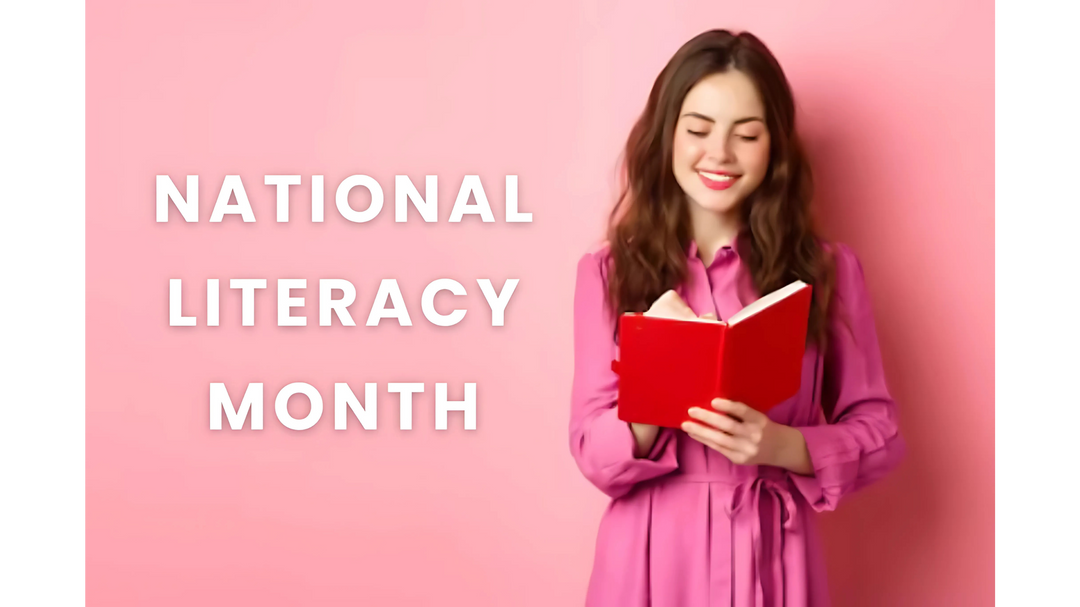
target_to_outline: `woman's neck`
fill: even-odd
[[[726,213],[722,214],[704,209],[693,202],[689,202],[693,237],[697,245],[698,255],[706,266],[710,265],[718,251],[724,246],[733,244],[742,227],[737,207]]]

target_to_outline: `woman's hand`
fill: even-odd
[[[684,422],[682,429],[692,438],[719,452],[736,464],[745,465],[768,465],[782,467],[800,474],[813,475],[813,468],[802,433],[792,427],[773,422],[764,414],[742,403],[717,398],[712,401],[713,410],[696,407],[690,408],[689,413],[697,422]]]
[[[693,319],[697,318],[694,312],[674,290],[668,290],[658,298],[644,314],[645,316],[678,319]],[[640,458],[645,457],[652,447],[659,432],[659,426],[630,422],[630,427],[635,439],[635,457]],[[716,318],[715,314],[707,313],[700,318]]]
[[[668,290],[657,299],[644,314],[645,316],[654,317],[689,320],[697,319],[698,317],[685,301],[673,290]],[[707,313],[699,317],[715,319],[717,317],[712,313]]]

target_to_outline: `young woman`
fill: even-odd
[[[897,425],[897,407],[887,388],[862,266],[849,246],[821,241],[811,221],[811,174],[795,131],[795,107],[790,87],[776,59],[755,36],[714,29],[691,39],[674,55],[655,82],[644,111],[631,132],[625,150],[625,189],[612,214],[607,241],[585,254],[578,263],[574,310],[575,363],[570,430],[570,450],[584,476],[612,499],[601,520],[586,604],[591,607],[821,606],[827,604],[826,572],[812,518],[813,512],[835,509],[841,498],[883,476],[897,464],[905,449]],[[800,392],[765,415],[737,402],[717,400],[689,410],[694,420],[677,429],[621,422],[616,411],[618,376],[609,368],[619,346],[615,319],[625,311],[672,317],[714,316],[723,320],[760,297],[798,278],[814,286]]]

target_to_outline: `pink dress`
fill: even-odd
[[[807,477],[777,467],[738,465],[677,429],[662,428],[650,453],[644,458],[633,457],[634,439],[628,424],[617,419],[616,400],[618,377],[609,367],[618,350],[613,338],[614,321],[604,305],[610,257],[606,243],[583,256],[578,264],[574,305],[574,367],[570,427],[570,451],[584,476],[612,499],[601,517],[586,607],[675,607],[828,606],[825,568],[812,513],[834,509],[842,497],[882,477],[900,461],[906,448],[898,432],[897,407],[887,388],[872,313],[861,264],[848,246],[836,243],[837,277],[829,323],[830,349],[824,357],[814,345],[806,348],[800,393],[769,411],[771,420],[802,430],[816,473]],[[737,250],[724,246],[707,269],[698,257],[695,242],[688,251],[690,278],[677,291],[698,316],[713,311],[722,321],[759,297]],[[851,333],[836,315],[837,302],[849,311]],[[822,413],[822,401],[836,403],[827,424]]]

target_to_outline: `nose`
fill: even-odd
[[[720,164],[727,164],[735,160],[731,144],[730,138],[724,137],[714,137],[707,141],[705,148],[707,159],[715,161]]]

